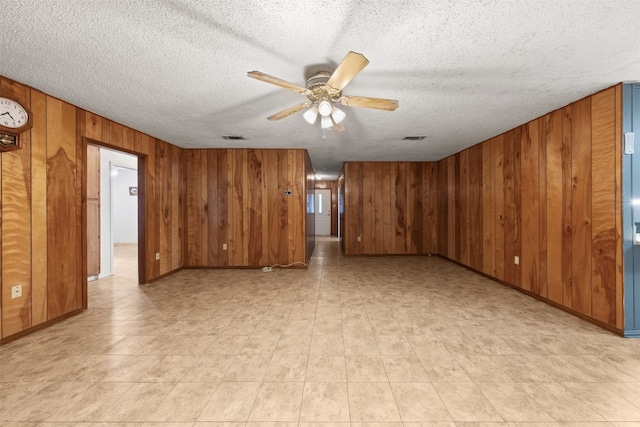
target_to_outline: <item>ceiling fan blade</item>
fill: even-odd
[[[375,98],[356,96],[342,96],[338,101],[340,104],[352,107],[359,107],[376,109],[389,111],[393,111],[399,107],[399,101],[390,99]]]
[[[310,91],[304,87],[266,74],[258,71],[251,71],[247,73],[249,77],[279,86],[301,94],[306,94]]]
[[[281,111],[266,118],[271,121],[279,120],[300,111],[307,108],[311,106],[312,104],[308,102],[291,107]]]
[[[366,67],[369,62],[362,54],[350,51],[338,66],[329,79],[326,84],[337,91],[341,91],[360,71]]]

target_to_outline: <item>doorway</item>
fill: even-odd
[[[315,197],[314,204],[316,208],[315,211],[315,235],[326,236],[331,235],[331,189],[315,189]]]
[[[117,275],[138,281],[138,160],[137,156],[91,144],[87,144],[87,273],[89,281]]]

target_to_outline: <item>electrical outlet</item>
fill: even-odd
[[[18,298],[22,297],[22,285],[16,285],[12,287],[11,288],[11,295],[12,299]]]
[[[360,242],[361,241],[361,237],[359,234],[357,237],[357,241]]]
[[[520,260],[519,256],[514,256],[514,263],[515,265],[519,265],[520,264]]]
[[[158,251],[155,256],[155,258],[157,261],[160,260],[160,254]]]
[[[222,249],[226,251],[227,249],[227,244],[225,243],[222,244]]]

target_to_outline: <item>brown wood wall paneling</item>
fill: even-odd
[[[362,164],[358,163],[346,162],[344,166],[345,196],[345,205],[344,220],[345,224],[344,231],[344,253],[347,255],[357,255],[362,254],[361,243],[357,241],[361,239],[362,215],[363,215],[360,200],[362,181],[360,178],[362,175]]]
[[[424,228],[423,238],[426,245],[424,249],[429,253],[438,253],[438,246],[439,232],[441,228],[438,212],[439,212],[439,206],[438,169],[437,163],[433,162],[428,165],[429,174],[423,174],[423,183],[424,201],[427,205],[428,213],[426,220],[426,224]]]
[[[87,276],[97,276],[100,272],[100,151],[98,147],[94,145],[87,145],[87,228]]]
[[[200,248],[195,265],[207,265],[219,262],[223,265],[229,265],[228,249],[223,249],[223,245],[228,245],[230,238],[226,230],[220,227],[223,223],[219,221],[219,205],[224,203],[225,207],[224,225],[228,222],[227,214],[228,212],[229,188],[228,188],[230,168],[227,164],[228,157],[226,151],[222,152],[215,151],[211,152],[199,151],[200,158],[207,158],[207,173],[198,166],[193,172],[196,179],[200,180],[199,191],[197,195],[197,206],[199,218],[198,227],[194,227]],[[218,171],[221,156],[225,164],[222,171]],[[187,218],[191,220],[191,212],[187,211]],[[200,166],[200,160],[195,163]],[[187,238],[191,240],[191,234]]]
[[[622,234],[622,188],[621,184],[622,176],[622,144],[616,143],[617,139],[622,133],[622,84],[615,86],[615,117],[614,146],[616,150],[614,158],[615,168],[615,190],[616,200],[615,204],[616,232],[616,269],[615,273],[616,299],[616,327],[619,331],[624,329],[624,305],[623,255]]]
[[[76,242],[78,233],[82,233],[82,228],[77,225],[77,217],[82,201],[78,199],[76,185],[82,181],[77,175],[78,166],[76,156],[77,145],[76,138],[76,108],[55,98],[47,97],[47,133],[49,137],[47,143],[48,152],[47,163],[47,193],[48,207],[47,211],[48,239],[48,312],[50,318],[56,318],[77,309],[75,288],[78,273],[76,264],[86,258],[77,252],[81,249],[76,245],[68,242]]]
[[[616,183],[615,174],[611,172],[616,170],[616,97],[615,90],[611,89],[596,94],[591,97],[591,112],[592,116],[591,131],[591,167],[592,171],[591,206],[592,225],[591,229],[592,283],[592,312],[595,319],[610,325],[616,325],[616,245],[618,241],[616,225]]]
[[[519,255],[520,261],[518,264],[514,264],[514,284],[519,287],[522,287],[522,214],[521,205],[522,207],[522,176],[521,172],[522,138],[522,126],[514,129],[513,142],[513,180],[514,210],[514,253]]]
[[[80,227],[79,231],[76,234],[76,253],[78,257],[76,264],[76,307],[81,308],[86,308],[88,303],[87,276],[88,267],[87,256],[88,252],[87,243],[87,171],[86,167],[87,161],[87,141],[85,137],[86,131],[85,117],[84,110],[73,107],[76,119],[75,124],[76,168],[76,196],[80,203],[79,207],[76,211],[76,225]]]
[[[552,301],[559,304],[563,303],[563,209],[563,158],[562,135],[562,110],[557,110],[542,118],[543,128],[541,142],[546,148],[546,162],[540,164],[546,168],[546,251],[547,264],[546,275],[548,292],[547,297]]]
[[[440,254],[537,296],[563,306],[568,310],[588,317],[600,324],[622,330],[622,271],[619,210],[620,198],[620,89],[618,85],[562,108],[448,158],[438,162],[438,199],[447,206],[438,206],[439,221],[446,224],[446,243],[440,242]],[[513,262],[516,256],[521,260],[519,266]],[[477,250],[482,251],[482,259],[477,258]]]
[[[36,121],[34,119],[31,135],[31,220],[32,227],[31,231],[32,243],[31,265],[32,273],[32,326],[40,325],[48,320],[47,304],[48,296],[48,281],[47,270],[48,248],[47,213],[47,122],[43,120]],[[47,101],[47,96],[41,92],[31,89],[31,110],[34,117],[46,117]]]
[[[432,243],[437,246],[437,230],[436,219],[438,202],[437,168],[435,163],[419,162],[347,162],[344,167],[345,187],[345,223],[344,250],[347,255],[408,254],[431,254]]]
[[[572,244],[572,171],[571,173],[572,146],[571,142],[572,136],[571,132],[572,108],[570,105],[562,109],[562,182],[563,186],[562,190],[563,194],[562,199],[563,204],[562,211],[563,237],[562,235],[562,265],[563,275],[562,279],[563,285],[563,306],[568,307],[572,307]]]
[[[304,150],[219,149],[215,150],[187,150],[186,157],[186,233],[187,239],[185,260],[188,267],[219,267],[224,266],[251,267],[307,261],[307,252],[313,251],[313,239],[306,235],[314,229],[307,229],[306,197],[313,192],[313,173],[307,173],[310,163]],[[291,191],[292,195],[285,195],[285,191]]]
[[[572,104],[572,156],[571,160],[572,178],[572,302],[572,309],[590,317],[592,313],[591,300],[591,265],[592,261],[591,252],[592,247],[591,230],[591,98],[586,98]]]
[[[492,275],[499,280],[504,280],[506,258],[505,253],[505,224],[504,201],[505,194],[504,165],[504,135],[493,138],[492,158],[493,180],[492,188],[484,195],[493,201],[492,205],[494,222],[494,267],[495,273]]]
[[[483,155],[482,145],[475,145],[469,151],[470,155],[469,164],[469,199],[470,205],[468,205],[469,216],[469,232],[470,240],[469,249],[470,263],[473,268],[482,272],[483,262],[483,248],[482,244],[483,238],[483,221],[484,213],[482,208],[483,206]],[[491,213],[487,211],[487,216]]]
[[[171,264],[172,244],[171,240],[172,236],[171,229],[172,216],[171,209],[171,171],[170,167],[171,157],[171,151],[169,145],[159,143],[157,146],[157,166],[156,171],[159,176],[167,177],[167,179],[160,181],[156,187],[157,193],[157,200],[159,207],[157,214],[159,223],[158,231],[158,245],[161,256],[158,264],[160,271],[168,271]],[[121,127],[119,128],[117,134],[121,141],[122,136]],[[112,137],[113,135],[113,127],[112,129]]]
[[[145,235],[149,236],[140,252],[142,256],[147,255],[142,270],[147,281],[182,267],[184,204],[179,189],[184,168],[183,150],[113,122],[21,84],[0,76],[0,95],[15,98],[31,109],[34,117],[32,129],[22,135],[23,149],[2,155],[0,162],[0,201],[1,209],[0,235],[1,261],[0,340],[29,331],[32,327],[53,322],[87,306],[86,280],[87,262],[86,224],[90,195],[96,190],[87,188],[86,173],[87,151],[86,138],[99,145],[115,148],[143,156],[146,164],[152,166],[144,178],[152,183],[146,195],[149,199],[141,203],[145,208]],[[23,284],[23,298],[10,299],[11,285]],[[155,254],[161,252],[160,262],[155,262]],[[154,161],[159,152],[160,164]]]
[[[545,123],[544,117],[537,120],[537,129],[538,135],[537,139],[538,149],[538,169],[539,191],[538,197],[539,203],[539,256],[538,260],[539,266],[538,276],[539,284],[539,295],[548,299],[547,254],[548,237],[547,234],[547,178],[546,174],[547,154],[547,142],[544,137]]]
[[[521,210],[522,226],[522,242],[525,242],[520,253],[522,277],[521,283],[523,289],[540,295],[539,282],[539,249],[540,195],[538,158],[539,153],[538,132],[538,121],[533,121],[521,127],[521,189],[520,193],[522,206],[515,208]]]
[[[2,300],[2,337],[7,336],[31,327],[32,275],[31,265],[32,249],[31,223],[30,218],[32,210],[31,185],[32,181],[30,132],[26,132],[21,135],[22,150],[1,153],[2,171],[2,204],[1,240],[2,248],[1,266]],[[31,99],[29,90],[9,80],[1,80],[0,85],[0,96],[13,98],[28,108],[31,108]],[[22,298],[11,299],[11,286],[22,285]]]
[[[482,259],[482,271],[486,274],[495,276],[495,219],[495,199],[491,197],[481,197],[482,215],[482,247],[481,251]],[[495,169],[493,165],[494,155],[494,147],[493,140],[484,144],[480,145],[482,152],[482,188],[482,195],[489,195],[495,186]]]
[[[315,237],[316,233],[315,228],[315,213],[305,204],[303,213],[306,218],[306,228],[305,232],[306,236],[305,260],[308,264],[315,249]],[[315,197],[315,185],[316,187],[315,173],[310,156],[306,150],[304,154],[306,170],[305,184],[306,192],[306,199],[307,203]],[[332,194],[332,230],[336,231],[331,233],[337,236],[337,181],[332,181],[333,185]]]
[[[437,219],[438,223],[437,242],[437,247],[433,249],[433,252],[448,256],[448,252],[449,213],[449,205],[448,200],[449,194],[448,187],[449,183],[448,176],[448,162],[444,160],[437,163],[436,167],[437,171]]]
[[[503,198],[504,204],[504,281],[508,283],[515,284],[515,270],[514,257],[516,256],[515,247],[515,211],[514,182],[514,131],[509,131],[504,134],[504,167],[503,174],[504,182],[503,186],[504,192]]]
[[[84,122],[86,129],[83,133],[94,144],[138,155],[139,171],[138,183],[139,189],[138,203],[142,221],[139,228],[144,239],[140,239],[139,245],[140,263],[140,281],[146,283],[183,267],[184,202],[180,189],[184,186],[182,178],[185,166],[184,151],[177,147],[88,112],[84,112]],[[156,260],[156,253],[160,253],[160,259]]]
[[[358,234],[364,237],[365,231],[369,230],[373,244],[373,249],[375,254],[385,254],[384,244],[385,240],[384,219],[384,197],[385,191],[383,179],[384,169],[383,171],[382,163],[379,162],[368,165],[361,165],[362,174],[366,174],[370,168],[371,182],[371,188],[373,192],[373,221],[366,229],[362,222]],[[353,219],[360,221],[364,220],[364,209],[361,208],[367,196],[361,183],[359,186],[360,192],[358,193],[359,197],[354,200],[358,209],[358,216]],[[366,253],[362,247],[359,253]],[[391,237],[387,237],[387,242]]]

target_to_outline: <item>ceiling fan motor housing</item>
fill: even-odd
[[[309,100],[315,103],[323,100],[327,100],[333,102],[337,102],[341,95],[341,91],[337,91],[326,84],[332,75],[328,72],[324,71],[320,71],[315,75],[308,79],[305,86],[310,91],[307,95]]]

